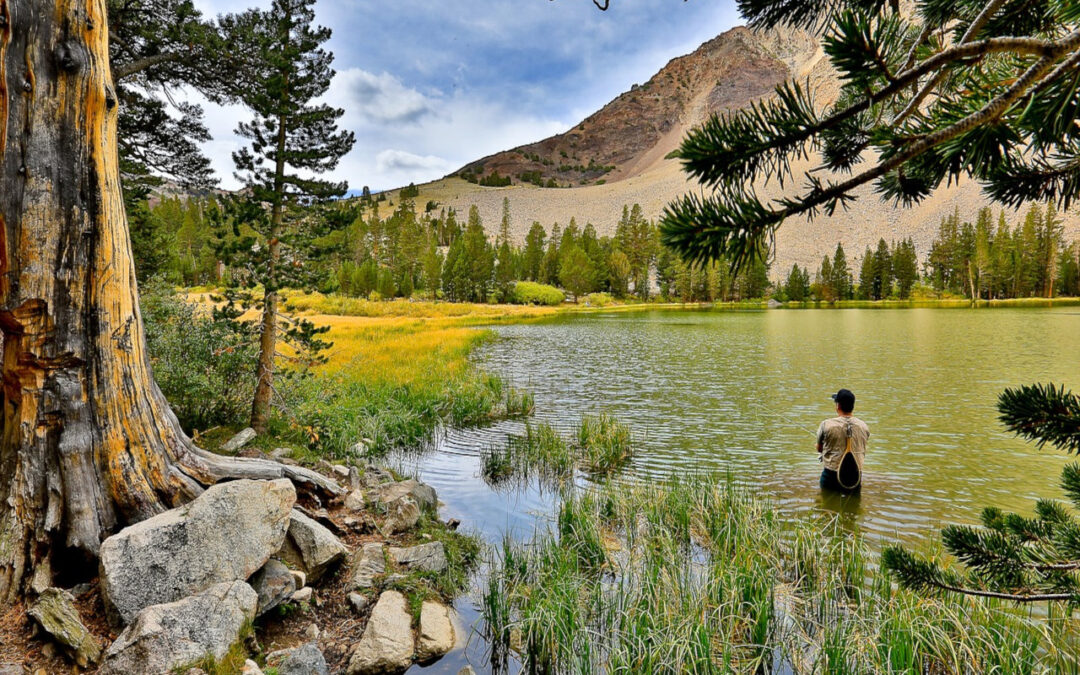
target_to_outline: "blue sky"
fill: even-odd
[[[644,82],[672,58],[689,52],[705,41],[740,23],[733,0],[612,0],[608,12],[597,11],[590,0],[321,0],[317,6],[318,21],[334,30],[330,45],[338,72],[327,98],[332,104],[345,109],[342,125],[356,133],[356,147],[342,162],[333,177],[348,180],[351,188],[386,189],[440,177],[479,157],[564,131],[634,84]],[[208,124],[215,139],[206,146],[225,188],[235,187],[230,153],[239,144],[232,131],[245,116],[243,109],[206,105]],[[240,10],[252,3],[229,0],[196,0],[196,4],[208,15]]]

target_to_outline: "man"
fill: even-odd
[[[852,415],[856,398],[849,389],[841,389],[831,397],[835,401],[837,417],[823,421],[817,431],[817,450],[824,465],[819,484],[824,489],[846,492],[857,491],[861,483],[861,470],[870,432],[868,426],[861,420]],[[852,456],[845,460],[845,456],[849,451]]]

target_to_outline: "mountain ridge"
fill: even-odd
[[[448,177],[421,186],[421,198],[464,211],[475,203],[490,233],[499,227],[503,197],[508,198],[513,219],[511,233],[520,242],[534,219],[549,228],[555,222],[565,225],[573,216],[580,225],[590,221],[601,235],[613,233],[623,205],[640,204],[647,218],[657,218],[670,200],[701,187],[687,179],[678,162],[669,157],[688,131],[712,114],[743,107],[771,95],[776,85],[793,76],[808,83],[820,108],[835,100],[841,86],[817,39],[805,31],[786,29],[759,32],[740,25],[716,36],[689,54],[673,58],[644,84],[631,87],[567,132],[478,159]],[[902,209],[880,201],[870,185],[857,190],[854,206],[829,217],[789,219],[777,232],[772,275],[777,278],[795,263],[814,271],[840,242],[854,259],[882,238],[890,241],[912,236],[921,259],[925,259],[942,218],[958,210],[962,218],[973,220],[979,207],[992,205],[976,183],[967,180],[941,188],[919,205]],[[493,174],[513,179],[513,186],[486,187],[470,183]],[[1065,213],[1066,240],[1080,239],[1080,217]],[[774,181],[754,186],[766,198],[781,195]],[[813,157],[792,166],[795,177],[817,165]],[[1011,222],[1016,222],[1016,210],[1005,209]],[[552,180],[561,187],[537,187]]]

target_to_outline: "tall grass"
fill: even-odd
[[[651,486],[612,485],[567,496],[551,529],[522,544],[505,543],[493,566],[481,606],[496,668],[505,665],[512,653],[523,662],[526,672],[589,673],[1049,673],[1075,672],[1076,632],[1071,625],[1034,619],[999,606],[962,598],[929,599],[894,589],[889,579],[868,567],[862,542],[828,520],[787,522],[778,518],[769,503],[718,479],[692,479]]]
[[[513,478],[527,480],[534,477],[546,482],[561,483],[572,477],[577,469],[596,475],[611,474],[624,466],[634,454],[634,443],[629,426],[608,414],[582,417],[572,441],[565,438],[551,424],[526,422],[523,434],[509,436],[504,447],[493,446],[485,449],[481,456],[483,476],[491,483],[497,484]]]

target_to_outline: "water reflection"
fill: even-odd
[[[720,312],[678,311],[593,314],[534,324],[496,327],[502,337],[478,354],[479,365],[536,394],[536,417],[568,433],[583,414],[610,411],[632,425],[642,448],[623,480],[646,481],[674,473],[727,472],[739,484],[769,494],[782,513],[835,516],[845,530],[862,532],[870,542],[925,539],[942,522],[976,522],[984,505],[1028,513],[1038,497],[1061,498],[1057,477],[1066,458],[1051,451],[1040,452],[1003,432],[996,419],[995,401],[1002,388],[1042,380],[1080,388],[1080,313],[1059,309],[1002,309],[973,311],[916,309],[890,310]],[[485,429],[441,433],[431,453],[401,461],[437,489],[446,505],[443,516],[459,518],[495,546],[506,536],[526,538],[549,522],[556,497],[532,482],[513,490],[492,490],[480,476],[480,453],[523,429],[519,422],[504,422]],[[856,414],[870,425],[872,432],[861,493],[847,496],[821,491],[812,435],[820,420],[835,414],[828,395],[842,385],[857,392]],[[479,672],[488,672],[486,645],[474,633],[467,648],[429,667],[430,672],[455,673],[468,662]],[[476,594],[457,603],[467,625],[480,626]]]

